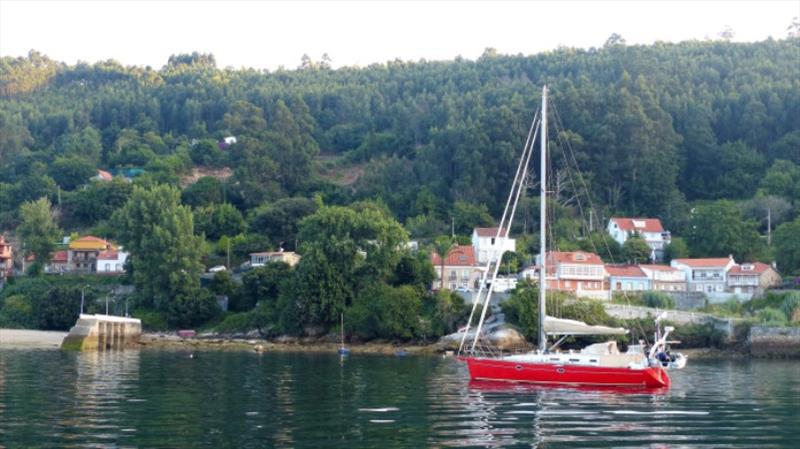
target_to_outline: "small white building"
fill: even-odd
[[[506,233],[505,227],[499,234],[501,237],[497,237],[498,233],[498,227],[491,228],[475,228],[472,235],[472,244],[478,264],[482,265],[487,263],[495,251],[499,260],[505,252],[516,252],[516,240],[509,237],[503,237]]]
[[[97,256],[96,263],[96,272],[102,274],[121,274],[125,273],[124,265],[129,255],[127,252],[116,250],[101,251]]]
[[[672,259],[671,266],[684,272],[686,278],[688,291],[697,292],[703,292],[707,294],[716,294],[725,292],[727,284],[727,273],[732,267],[736,265],[732,255],[727,258],[707,258],[685,259]]]
[[[687,287],[686,280],[686,275],[684,271],[667,265],[644,264],[640,264],[639,267],[651,281],[651,290],[656,291],[686,291]]]
[[[611,237],[621,245],[629,238],[638,233],[647,243],[651,250],[651,260],[663,260],[664,252],[667,246],[671,241],[671,236],[669,232],[665,231],[659,219],[647,218],[610,218],[607,230]]]
[[[290,251],[279,251],[275,252],[265,252],[249,253],[251,267],[262,267],[271,262],[284,262],[291,266],[295,266],[299,261],[300,257],[297,253]]]

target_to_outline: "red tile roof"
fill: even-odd
[[[445,259],[445,266],[475,266],[475,257],[473,247],[468,245],[464,245],[462,246],[457,246],[450,251]],[[433,265],[437,267],[441,265],[441,260],[440,255],[434,252],[431,257]]]
[[[620,229],[629,232],[640,232],[661,233],[665,231],[659,219],[645,218],[611,218],[610,220],[616,223]]]
[[[768,265],[760,262],[755,262],[753,263],[744,263],[740,265],[734,265],[728,272],[728,274],[745,275],[752,275],[757,276],[761,274],[772,267]]]
[[[646,277],[645,273],[636,265],[605,265],[605,268],[609,275],[609,276],[628,277]]]
[[[498,231],[498,227],[488,227],[486,228],[478,227],[473,230],[480,237],[495,237]],[[507,231],[504,227],[499,237],[504,237]]]
[[[673,261],[692,267],[723,267],[727,265],[731,260],[731,258],[687,258],[683,259],[673,259]]]
[[[649,264],[639,264],[638,266],[642,269],[647,269],[655,271],[673,272],[678,271],[680,271],[675,268],[667,265]]]
[[[113,179],[113,174],[112,176],[109,172],[102,170],[97,170],[97,177],[100,179],[104,180],[109,181]]]
[[[594,265],[602,265],[604,264],[602,260],[597,254],[583,251],[567,252],[552,251],[547,254],[547,261],[549,265],[556,263],[572,263]]]
[[[68,252],[65,250],[61,250],[53,253],[51,258],[51,262],[54,263],[67,263],[68,261]]]
[[[118,257],[118,252],[116,251],[103,251],[99,253],[98,254],[97,259],[100,260],[116,260]]]

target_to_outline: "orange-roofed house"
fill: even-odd
[[[92,273],[97,271],[97,266],[96,264],[99,253],[107,251],[116,251],[116,247],[104,239],[92,236],[85,236],[74,240],[70,241],[68,248],[69,262],[69,268],[71,272],[86,273]]]
[[[597,254],[581,251],[568,252],[552,251],[547,253],[547,266],[546,277],[548,289],[574,293],[577,297],[581,297],[605,300],[609,298],[607,275],[603,261]],[[536,258],[540,260],[541,255]]]
[[[68,272],[70,270],[69,265],[69,252],[66,250],[60,250],[54,252],[51,256],[50,260],[44,267],[44,272],[52,274],[60,274]]]
[[[649,218],[628,218],[612,217],[609,221],[607,230],[611,237],[621,245],[629,238],[636,234],[640,235],[647,243],[651,250],[651,260],[663,260],[664,252],[667,246],[671,241],[671,236],[669,232],[665,231],[659,219]]]
[[[636,265],[614,265],[608,264],[604,266],[609,278],[609,286],[612,293],[618,291],[635,291],[639,292],[649,290],[651,285],[650,280],[640,267]]]
[[[651,290],[658,291],[686,291],[687,287],[685,271],[667,265],[645,264],[640,264],[639,267],[650,280]]]
[[[702,292],[709,295],[722,294],[726,291],[727,281],[727,272],[736,264],[732,256],[725,258],[716,258],[672,259],[671,266],[684,272],[687,282],[687,290],[693,292]]]
[[[444,261],[444,287],[451,290],[463,290],[470,291],[474,289],[479,282],[482,271],[480,267],[476,265],[476,261],[473,247],[466,245],[460,245],[453,248],[447,255]],[[431,256],[431,260],[436,274],[436,278],[433,284],[433,289],[442,289],[442,260],[439,254],[434,252]]]
[[[91,179],[98,181],[109,181],[113,180],[113,176],[110,172],[98,169],[96,175]]]
[[[13,269],[13,249],[11,244],[5,240],[5,236],[0,235],[0,284],[2,284],[6,279],[12,275]]]
[[[487,228],[480,227],[474,228],[471,241],[475,254],[477,263],[482,265],[487,263],[491,258],[493,253],[497,253],[497,258],[501,259],[504,252],[516,252],[516,240],[509,237],[504,237],[507,231],[504,227],[498,234],[498,227]]]
[[[781,275],[770,265],[759,262],[752,263],[744,263],[732,266],[727,273],[727,288],[729,292],[738,296],[751,297],[763,293],[766,289],[777,286],[781,283]]]

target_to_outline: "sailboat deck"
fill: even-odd
[[[506,361],[524,363],[534,363],[564,365],[574,365],[591,366],[615,368],[632,368],[641,369],[648,366],[646,358],[643,354],[592,354],[570,353],[530,353],[507,356],[502,359]]]

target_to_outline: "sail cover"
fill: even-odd
[[[603,326],[591,325],[576,320],[564,319],[547,316],[544,324],[545,332],[549,335],[621,335],[629,333],[625,328],[615,328]]]

